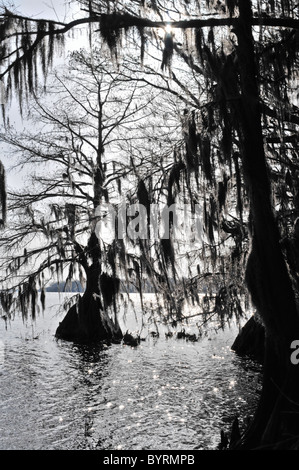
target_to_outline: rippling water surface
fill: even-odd
[[[183,339],[165,338],[163,331],[158,339],[147,335],[147,328],[143,332],[147,339],[136,348],[120,345],[103,348],[82,346],[63,341],[57,341],[54,337],[55,330],[62,316],[57,316],[59,297],[57,293],[49,293],[47,299],[47,309],[34,323],[16,318],[5,328],[5,321],[0,322],[0,449],[114,449],[139,450],[144,449],[173,450],[209,449],[217,446],[221,429],[229,429],[235,416],[252,416],[260,388],[260,377],[259,368],[251,362],[240,359],[231,351],[230,347],[237,333],[237,328],[228,329],[223,332],[210,334],[198,342],[192,343]],[[133,329],[135,325],[134,315],[128,315],[126,328]],[[137,303],[137,296],[132,294]]]

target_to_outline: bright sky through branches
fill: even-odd
[[[49,19],[55,20],[63,22],[66,18],[70,18],[71,12],[71,7],[69,3],[62,0],[46,0],[41,2],[37,0],[20,0],[14,4],[17,10],[25,16]]]
[[[173,29],[171,25],[169,23],[165,28],[166,33],[171,34],[173,31]]]
[[[20,0],[14,2],[14,8],[8,3],[8,8],[14,11],[17,10],[18,13],[27,17],[49,19],[63,22],[71,21],[83,15],[78,4],[77,6],[74,2],[69,2],[62,0],[46,0],[41,2],[37,0]],[[24,172],[20,172],[17,168],[11,169],[12,164],[11,155],[8,155],[6,145],[1,142],[0,147],[2,155],[2,160],[6,169],[8,187],[22,187],[24,183]],[[88,38],[87,33],[84,37],[79,34],[78,39],[70,38],[66,43],[66,47],[63,53],[62,57],[56,57],[54,66],[59,68],[65,64],[67,60],[68,53],[78,49],[78,43],[82,48],[86,41],[86,47],[88,44]],[[10,123],[20,129],[29,124],[21,118],[18,102],[13,100],[9,107],[6,106],[6,114],[9,114]],[[5,105],[4,92],[3,86],[0,90],[0,96],[1,104]]]

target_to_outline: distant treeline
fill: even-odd
[[[67,283],[63,281],[59,282],[57,282],[53,283],[45,289],[48,292],[84,292],[84,289],[79,281],[74,281],[71,283]]]
[[[63,281],[59,282],[56,282],[52,284],[45,289],[48,292],[80,292],[80,293],[84,292],[85,288],[81,285],[80,281],[72,281],[71,283],[67,283]],[[133,293],[137,293],[138,289],[136,287],[133,283],[127,283],[121,280],[120,287],[120,292],[124,293],[126,292]],[[153,293],[154,289],[151,283],[147,280],[142,280],[142,291],[146,293]]]

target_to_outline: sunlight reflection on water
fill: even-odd
[[[119,344],[104,348],[82,346],[67,342],[55,340],[54,333],[60,319],[56,315],[58,294],[51,293],[48,297],[48,307],[44,315],[39,317],[33,326],[29,320],[27,325],[17,318],[5,329],[4,321],[0,325],[0,339],[4,344],[4,363],[0,371],[0,449],[128,449],[182,450],[214,448],[219,443],[220,429],[228,430],[235,416],[252,415],[260,387],[259,368],[249,361],[241,360],[229,349],[237,333],[236,327],[217,334],[212,333],[198,342],[188,342],[184,339],[166,338],[164,334],[157,338],[148,337],[137,349]],[[134,318],[128,315],[126,328],[134,329]]]

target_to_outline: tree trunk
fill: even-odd
[[[265,330],[262,324],[254,317],[253,315],[246,323],[236,338],[231,348],[237,354],[241,356],[249,356],[261,364],[263,364],[264,360],[265,348]]]
[[[263,387],[261,399],[253,422],[241,441],[234,447],[251,448],[267,446],[274,448],[278,446],[290,447],[299,434],[298,405],[299,368],[290,362],[290,346],[292,341],[299,338],[299,323],[293,287],[280,245],[280,235],[272,207],[272,199],[271,187],[264,150],[255,62],[253,37],[250,24],[252,17],[251,0],[241,0],[239,4],[240,20],[236,32],[238,36],[238,55],[242,90],[239,109],[240,127],[240,140],[242,144],[242,152],[244,175],[251,203],[252,235],[252,246],[247,265],[246,281],[254,303],[264,323],[266,335]]]
[[[103,341],[108,342],[119,342],[122,338],[122,333],[116,318],[114,321],[110,318],[107,312],[103,307],[100,294],[99,282],[100,274],[97,268],[92,265],[87,272],[87,287],[82,297],[79,297],[79,301],[74,305],[70,309],[63,320],[59,325],[56,331],[56,338],[82,343],[91,343]]]
[[[88,255],[92,259],[92,263],[89,267],[84,252],[77,243],[76,248],[80,254],[79,258],[86,274],[86,289],[82,297],[80,297],[76,305],[72,306],[56,330],[56,337],[62,339],[83,343],[90,343],[102,341],[115,342],[119,342],[122,338],[122,333],[115,314],[114,322],[109,316],[106,309],[114,302],[117,291],[117,280],[110,277],[102,273],[101,266],[101,252],[96,235],[93,231],[90,237],[87,248]]]

